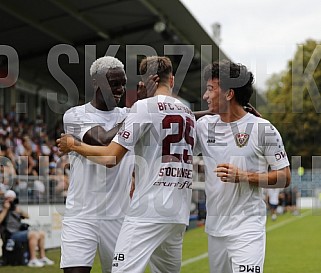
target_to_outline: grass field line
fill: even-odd
[[[302,219],[302,218],[311,214],[312,214],[312,211],[310,210],[308,211],[307,211],[303,213],[302,214],[297,216],[293,216],[293,217],[276,224],[273,225],[266,229],[266,232],[268,232],[279,228],[283,226],[298,220]]]
[[[181,267],[182,265],[182,267],[187,265],[198,261],[204,259],[208,257],[208,253],[207,252],[205,253],[200,255],[189,259],[182,262]]]
[[[286,220],[276,224],[266,229],[266,232],[270,232],[271,231],[279,228],[293,222],[301,219],[306,216],[310,215],[313,212],[309,210],[297,216],[293,216],[293,218],[290,218]],[[208,257],[208,252],[207,252],[197,256],[183,261],[181,265],[182,267],[187,265],[198,261],[204,259]]]

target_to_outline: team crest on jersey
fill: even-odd
[[[242,147],[246,146],[250,136],[248,135],[250,134],[244,133],[238,133],[235,135],[235,139],[237,146]]]

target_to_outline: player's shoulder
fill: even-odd
[[[68,109],[64,114],[64,119],[66,118],[70,118],[83,115],[85,112],[85,105],[78,105],[80,106],[75,106]]]
[[[148,103],[149,99],[150,98],[144,98],[146,99],[137,100],[128,110],[128,112],[137,112],[137,110],[142,110],[140,109],[145,108]]]
[[[80,112],[85,112],[88,107],[93,108],[93,106],[89,103],[84,104],[75,106],[74,106],[68,109],[65,113]]]
[[[272,126],[271,122],[268,120],[264,118],[260,117],[258,117],[250,113],[247,113],[246,117],[243,120],[243,122],[255,124],[259,127],[266,126]]]
[[[148,110],[149,112],[153,112],[153,110],[157,109],[157,106],[160,101],[161,103],[161,101],[158,97],[160,96],[153,96],[155,97],[151,97],[139,100],[135,102],[131,108],[135,110],[135,112],[142,112]]]
[[[124,115],[129,112],[130,108],[124,107],[115,107],[113,111],[113,112],[117,114]]]
[[[252,114],[251,113],[247,113],[247,119],[252,121],[256,123],[270,123],[270,121],[267,121],[269,120],[262,118],[264,117],[259,117]]]
[[[275,128],[275,126],[268,120],[264,118],[260,117],[257,117],[255,116],[251,119],[259,126],[257,127],[261,128],[265,127],[267,131],[270,128],[272,130],[276,129]]]
[[[255,116],[251,118],[251,121],[249,122],[253,122],[256,126],[254,126],[254,130],[256,130],[258,134],[262,136],[263,137],[270,136],[279,135],[279,132],[277,128],[268,120],[264,118]],[[252,114],[250,115],[252,116]]]
[[[214,123],[219,121],[220,116],[218,115],[204,115],[204,116],[200,118],[197,120],[197,124],[201,125],[203,124]]]

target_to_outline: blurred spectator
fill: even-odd
[[[58,183],[58,181],[56,175],[56,163],[54,162],[50,162],[49,165],[49,194],[51,201],[56,201],[55,190],[56,186]]]
[[[7,188],[4,183],[1,182],[0,185],[0,198],[2,198],[7,190]]]
[[[54,202],[61,201],[65,202],[69,185],[69,180],[68,171],[67,173],[65,168],[57,167],[57,164],[53,162],[52,161],[49,165],[49,193],[52,201]]]
[[[13,244],[20,244],[28,241],[30,256],[30,260],[27,266],[34,267],[41,267],[45,265],[51,265],[55,263],[49,259],[45,255],[45,234],[43,231],[39,231],[21,230],[22,223],[21,219],[29,218],[29,215],[25,212],[21,210],[17,204],[16,194],[13,190],[8,190],[3,197],[5,197],[0,213],[0,223],[3,227],[6,234],[7,241],[11,244],[8,247],[8,251],[13,250]],[[39,249],[40,255],[40,259],[37,259],[36,252],[37,249]]]
[[[45,201],[44,196],[45,198],[45,186],[43,182],[39,180],[35,180],[33,183],[33,193],[32,198],[34,202],[40,203]]]
[[[68,156],[60,158],[58,149],[55,145],[55,139],[59,136],[62,131],[62,121],[57,121],[55,129],[49,133],[41,115],[38,115],[34,121],[29,121],[25,115],[16,115],[13,107],[11,112],[0,116],[0,197],[7,189],[12,188],[19,194],[19,198],[24,202],[40,202],[44,201],[45,193],[50,192],[51,200],[55,199],[58,202],[63,202],[68,186],[68,179],[69,169],[66,168]],[[51,183],[48,179],[49,172],[49,164],[56,165],[55,167],[63,169],[64,175],[55,177],[55,181],[51,180]],[[49,189],[46,188],[48,184]]]
[[[268,203],[271,214],[271,218],[273,222],[274,221],[277,219],[277,210],[279,203],[279,197],[280,189],[276,188],[268,188],[267,191],[268,199]]]
[[[34,158],[33,160],[32,153],[33,153],[32,146],[33,146],[31,141],[29,137],[28,136],[24,136],[21,141],[22,142],[18,142],[16,152],[19,157],[19,174],[24,175],[31,174],[32,170],[35,165]]]
[[[62,169],[57,169],[57,176],[56,174],[57,179],[57,183],[55,189],[55,194],[58,198],[58,200],[61,199],[65,202],[66,200],[69,184],[69,178],[64,172]]]
[[[193,177],[194,181],[203,182],[205,182],[205,171],[204,160],[199,156],[194,156],[193,161]]]
[[[16,170],[14,165],[15,161],[13,154],[10,148],[9,148],[5,145],[0,145],[0,169],[1,175],[7,176],[11,176],[16,175]]]
[[[199,162],[198,167],[198,181],[201,182],[205,182],[205,165],[204,160],[201,159]]]
[[[20,201],[28,201],[28,184],[26,180],[20,180],[18,176],[16,177],[14,177],[12,181],[12,188],[17,194],[17,199],[18,197]]]
[[[294,215],[298,215],[299,213],[298,209],[297,208],[297,198],[299,197],[299,193],[297,187],[292,187],[284,191],[285,199],[285,209],[290,212]]]

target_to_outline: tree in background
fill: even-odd
[[[313,40],[307,40],[304,45],[299,45],[292,61],[288,61],[287,70],[281,73],[272,76],[267,83],[268,89],[266,95],[268,103],[259,109],[265,117],[270,120],[278,129],[283,137],[286,148],[289,158],[292,156],[301,156],[303,166],[310,168],[312,167],[312,156],[321,156],[321,96],[320,92],[321,86],[321,43]]]

